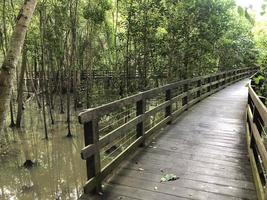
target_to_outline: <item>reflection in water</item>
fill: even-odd
[[[80,157],[80,151],[84,145],[82,127],[76,121],[77,115],[73,114],[72,132],[75,136],[71,139],[65,137],[67,132],[65,121],[66,121],[65,115],[59,115],[55,116],[57,123],[49,128],[49,140],[44,140],[42,116],[39,110],[27,107],[24,114],[23,127],[21,130],[13,130],[9,128],[5,128],[5,134],[2,136],[0,144],[0,199],[6,200],[9,199],[30,200],[34,199],[38,200],[49,199],[76,199],[82,192],[82,187],[85,182],[86,176],[85,164]],[[33,168],[29,170],[22,167],[26,159],[32,159],[36,164]],[[9,120],[5,123],[9,125]]]
[[[80,157],[80,151],[84,146],[84,142],[82,126],[78,124],[77,119],[78,113],[72,113],[72,133],[74,137],[70,139],[66,137],[67,133],[66,114],[60,115],[55,113],[59,113],[59,107],[54,113],[55,125],[48,123],[49,141],[45,140],[44,128],[41,110],[34,105],[34,99],[28,103],[23,115],[22,126],[20,130],[8,128],[10,121],[10,116],[7,116],[6,126],[4,130],[4,134],[0,135],[0,200],[7,200],[61,200],[76,199],[81,195],[86,178],[85,162]],[[99,86],[99,84],[93,84],[92,93],[90,100],[90,106],[93,107],[118,99],[118,91],[115,91],[109,87],[106,89]],[[26,169],[22,166],[27,159],[34,161],[35,165],[32,169]],[[104,158],[103,164],[108,163],[110,158]],[[86,97],[85,93],[80,96]],[[114,86],[111,88],[120,88]],[[95,94],[93,91],[98,91]]]

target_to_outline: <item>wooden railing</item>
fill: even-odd
[[[246,68],[224,72],[177,82],[143,92],[137,94],[111,103],[87,110],[79,114],[79,122],[84,125],[84,132],[85,146],[81,152],[82,159],[86,160],[87,174],[87,180],[83,191],[87,194],[93,192],[101,191],[101,183],[125,158],[139,147],[144,146],[152,134],[160,130],[166,125],[171,123],[176,117],[193,105],[206,97],[235,82],[249,76],[256,71],[251,68]],[[131,105],[134,112],[133,117],[125,121],[115,128],[110,124],[108,124],[108,130],[103,136],[100,133],[99,123],[104,116],[110,117],[112,113]],[[121,138],[127,137],[131,131],[134,131],[133,139],[121,148],[119,152],[107,163],[102,163],[103,152],[108,149]],[[161,101],[156,105],[151,106],[148,102],[161,96]],[[152,120],[151,116],[157,116],[152,119],[161,118],[155,122]],[[114,148],[118,148],[116,145]]]
[[[247,122],[246,126],[247,134],[247,141],[250,161],[252,169],[257,195],[259,200],[267,200],[267,177],[266,173],[267,169],[267,160],[266,143],[267,135],[266,131],[267,125],[267,109],[262,100],[255,92],[252,85],[249,83],[248,103],[247,108]]]

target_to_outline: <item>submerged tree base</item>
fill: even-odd
[[[69,132],[66,137],[68,138],[72,138],[74,136]]]
[[[26,160],[23,165],[24,168],[30,169],[36,165],[36,163],[31,160]]]
[[[11,128],[17,127],[16,126],[16,124],[14,123],[12,123],[8,126]]]

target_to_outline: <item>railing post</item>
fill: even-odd
[[[211,78],[210,76],[208,79],[209,86],[208,87],[208,92],[212,91],[211,90],[211,81],[212,83]]]
[[[199,89],[197,93],[197,97],[198,99],[201,95],[201,91],[202,81],[201,78],[198,82],[197,87],[198,85]]]
[[[216,79],[217,83],[216,84],[216,88],[218,89],[220,85],[219,81],[220,79],[220,75],[216,75]]]
[[[186,91],[187,95],[182,99],[182,106],[186,106],[185,105],[187,106],[186,111],[188,108],[188,104],[189,94],[189,90],[188,83],[185,83],[183,89],[184,94]]]
[[[171,104],[165,108],[165,118],[172,115],[172,104]],[[172,96],[171,98],[171,89],[167,89],[169,90],[166,90],[165,97],[165,101],[167,101],[171,100]],[[172,121],[171,120],[166,124],[171,124]]]
[[[227,73],[224,73],[224,79],[223,84],[224,82],[224,88],[226,85]]]
[[[222,87],[223,89],[224,83],[224,74],[221,74],[220,77],[220,87]]]
[[[97,149],[96,150],[94,155],[86,159],[87,177],[88,181],[89,180],[94,177],[97,177],[101,170],[100,155],[99,149],[98,148],[99,138],[99,134],[98,121],[97,120],[93,120],[84,124],[84,134],[85,146],[92,145],[90,144],[95,144]],[[101,182],[97,180],[96,181],[96,185],[94,190],[92,191],[83,191],[87,194],[90,193],[96,193],[101,192],[102,188],[101,187]]]
[[[145,113],[146,107],[146,101],[142,96],[142,99],[136,102],[136,116],[139,116]],[[144,120],[141,121],[141,122],[136,125],[136,133],[137,138],[144,136],[145,132]],[[144,140],[140,146],[145,146],[145,142]]]

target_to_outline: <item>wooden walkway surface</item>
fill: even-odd
[[[182,115],[147,147],[143,148],[122,165],[105,184],[103,194],[97,199],[114,200],[168,200],[189,199],[218,200],[223,199],[227,200],[232,199],[257,199],[252,176],[250,165],[247,154],[245,131],[245,108],[247,101],[247,87],[245,87],[247,81],[241,81],[205,99],[191,108]],[[161,183],[160,180],[164,174],[175,174],[179,179],[174,181]]]

